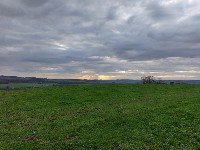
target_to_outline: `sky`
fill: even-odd
[[[89,79],[140,79],[140,77],[150,75],[163,79],[200,79],[200,0],[0,0],[0,75],[34,76],[39,77],[70,79],[68,78]]]

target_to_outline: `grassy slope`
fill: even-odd
[[[5,149],[101,149],[192,149],[200,149],[200,86],[196,85],[82,85],[60,88],[31,89],[18,91],[0,91],[0,148]]]

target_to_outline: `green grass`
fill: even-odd
[[[30,89],[14,91],[0,91],[0,149],[20,149],[64,149],[68,150],[77,149],[83,149],[87,150],[100,149],[104,150],[113,149],[166,149],[192,149],[200,149],[200,85],[79,85],[81,86],[54,87],[39,89]]]

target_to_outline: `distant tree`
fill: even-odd
[[[143,83],[143,84],[147,84],[156,83],[155,77],[153,76],[144,76],[142,77],[141,78],[141,79]]]

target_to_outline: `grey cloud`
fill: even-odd
[[[200,21],[200,14],[196,14],[190,17],[191,22],[192,21],[196,22]]]
[[[172,11],[171,13],[170,10],[167,9],[163,6],[161,6],[159,1],[154,1],[156,2],[150,3],[149,4],[147,7],[148,12],[149,10],[149,14],[153,19],[158,20],[163,20],[168,19],[172,17],[173,17]]]
[[[166,1],[155,1],[151,2],[151,1],[147,4],[146,9],[149,14],[151,18],[157,21],[167,21],[175,19],[178,17],[180,17],[184,12],[184,5],[186,5],[182,2],[177,2],[177,3],[173,5],[170,5],[162,4]]]
[[[20,9],[16,8],[12,6],[6,5],[0,3],[0,14],[1,16],[10,17],[19,17],[24,15],[24,12]]]
[[[196,10],[200,9],[200,4],[195,2],[190,4],[186,1],[172,2],[153,0],[136,1],[128,0],[112,0],[108,1],[104,0],[100,1],[94,0],[76,0],[70,1],[60,0],[56,1],[50,0],[21,0],[17,1],[7,0],[0,1],[0,15],[1,19],[0,26],[0,68],[7,68],[5,72],[1,70],[2,75],[8,72],[37,72],[41,73],[76,74],[81,76],[81,72],[85,70],[91,70],[95,74],[99,74],[114,75],[115,70],[132,70],[133,67],[140,72],[152,72],[150,71],[167,72],[174,71],[181,66],[178,62],[182,59],[193,60],[199,60],[200,55],[199,48],[200,37],[199,28],[200,24],[199,19],[199,15]],[[173,64],[173,68],[169,69],[164,66],[168,65],[162,61],[173,57],[178,59]],[[188,61],[187,68],[198,68],[197,64]],[[145,63],[146,67],[136,62]],[[160,64],[155,64],[155,62],[160,62]],[[146,64],[148,60],[150,63]]]
[[[165,26],[162,28],[158,29],[154,29],[148,33],[148,36],[157,40],[167,41],[176,42],[184,42],[195,43],[199,43],[200,41],[200,34],[198,28],[198,27],[200,24],[200,22],[198,25],[194,24],[187,25],[177,24],[166,26]]]
[[[38,7],[43,5],[49,1],[51,0],[21,0],[21,2],[30,7]]]

